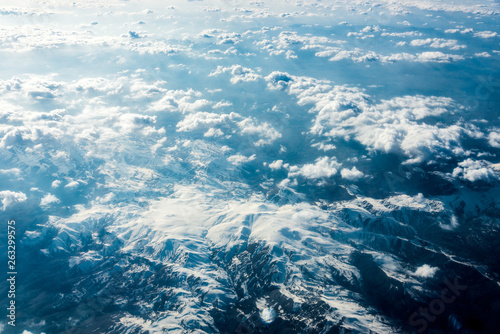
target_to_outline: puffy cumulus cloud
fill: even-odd
[[[480,53],[475,53],[474,56],[480,58],[489,58],[492,56],[487,52],[482,52]]]
[[[463,56],[459,55],[449,54],[445,54],[441,52],[437,51],[435,52],[423,52],[416,55],[415,61],[424,62],[431,62],[446,63],[448,62],[461,60],[465,59]]]
[[[156,129],[154,129],[154,125],[156,122],[156,116],[150,116],[130,113],[126,113],[119,116],[116,125],[121,128],[121,133],[128,134],[138,131],[147,131],[145,132],[151,131],[156,132]]]
[[[461,137],[464,132],[462,128],[458,126],[451,126],[442,128],[424,123],[420,124],[408,119],[398,116],[394,117],[386,112],[366,112],[368,113],[346,123],[354,122],[353,132],[345,131],[341,128],[334,128],[327,134],[336,136],[348,132],[347,136],[352,135],[358,141],[369,149],[380,151],[387,153],[398,153],[406,155],[411,159],[407,162],[418,163],[438,157],[441,151],[448,152],[452,152],[455,147],[459,147]],[[370,116],[376,117],[376,121],[371,124]]]
[[[220,137],[224,136],[224,132],[221,131],[223,130],[213,128],[209,128],[209,130],[208,130],[204,133],[204,137]]]
[[[484,181],[488,182],[499,179],[500,177],[499,173],[494,168],[491,163],[484,160],[473,160],[469,158],[457,164],[459,166],[455,168],[452,173],[453,177],[459,178],[465,180],[472,182],[480,181]]]
[[[186,113],[195,112],[200,110],[211,106],[212,102],[205,99],[199,99],[202,95],[202,93],[191,88],[187,90],[169,90],[163,93],[160,99],[151,103],[148,109],[150,111],[165,111]]]
[[[269,145],[283,136],[267,122],[260,123],[255,119],[251,117],[246,118],[236,113],[232,112],[228,114],[223,114],[204,112],[198,112],[186,115],[184,119],[177,124],[177,131],[184,132],[199,130],[206,130],[205,137],[219,137],[224,135],[223,131],[217,127],[222,127],[231,133],[237,133],[241,135],[247,135],[257,139],[254,144],[257,146]]]
[[[27,52],[39,49],[58,49],[76,46],[105,47],[126,50],[136,52],[140,54],[160,54],[173,55],[182,53],[188,56],[194,56],[194,53],[188,45],[181,44],[176,41],[171,43],[166,39],[153,36],[148,36],[131,31],[120,36],[113,34],[106,35],[102,33],[98,34],[89,29],[83,30],[74,30],[74,26],[68,29],[63,29],[50,25],[27,25],[7,26],[0,26],[0,49],[9,52]],[[230,40],[230,36],[225,40]],[[238,37],[233,37],[233,40]]]
[[[317,51],[315,54],[316,57],[332,57],[339,53],[342,49],[338,47],[335,47],[327,46],[323,48],[321,48],[320,47],[321,51]]]
[[[37,103],[50,102],[60,103],[68,109],[75,108],[85,100],[88,101],[87,104],[101,104],[112,99],[120,98],[126,101],[142,100],[147,99],[147,102],[160,97],[162,93],[169,92],[162,86],[167,83],[163,81],[156,81],[149,83],[145,82],[143,78],[138,78],[139,73],[132,73],[128,76],[122,75],[112,75],[108,77],[87,77],[73,81],[65,81],[57,80],[58,74],[51,74],[42,76],[38,75],[23,76],[22,78],[14,77],[7,80],[0,80],[0,89],[3,99],[17,103],[23,103],[23,105],[33,105]],[[169,94],[177,95],[171,92]]]
[[[15,205],[26,201],[27,200],[27,196],[22,192],[16,192],[8,190],[3,190],[5,191],[0,191],[0,197],[2,205],[2,210],[4,211],[9,208],[15,206]]]
[[[58,29],[52,26],[38,25],[21,25],[17,26],[0,26],[0,44],[2,50],[10,52],[27,52],[36,49],[40,49],[59,48],[67,46],[97,44],[102,44],[111,39],[103,38],[96,38],[91,32],[69,31]]]
[[[377,105],[377,109],[389,110],[393,110],[398,112],[413,120],[419,120],[431,116],[438,116],[446,112],[453,113],[453,109],[459,108],[450,97],[427,97],[420,95],[416,96],[411,96],[397,97],[390,100],[382,100],[382,103]]]
[[[212,38],[225,31],[216,28],[212,28],[210,29],[205,29],[199,33],[197,37],[202,38]]]
[[[147,83],[141,78],[135,78],[130,81],[129,88],[130,94],[126,97],[133,99],[147,99],[155,97],[167,91],[164,87],[161,87],[167,83],[164,81],[158,81],[151,83]]]
[[[382,62],[388,62],[388,63],[401,61],[405,61],[425,63],[448,63],[450,62],[463,60],[466,58],[462,55],[450,54],[446,54],[442,52],[438,51],[429,51],[415,54],[403,53],[396,53],[389,56],[383,56],[380,58]]]
[[[54,203],[60,203],[60,200],[54,195],[50,193],[47,193],[41,200],[40,205],[43,206],[49,206]]]
[[[425,278],[429,278],[434,276],[436,274],[435,273],[440,269],[436,267],[432,267],[426,264],[424,264],[416,269],[416,270],[413,274],[413,275]]]
[[[379,54],[373,51],[364,51],[357,48],[352,50],[329,49],[329,50],[316,53],[316,56],[321,57],[331,57],[328,61],[335,61],[350,60],[354,62],[367,62],[378,61],[384,63],[391,63],[404,61],[411,62],[417,62],[424,63],[429,62],[444,63],[463,60],[466,58],[463,55],[447,54],[437,51],[438,52],[424,52],[415,54],[405,53],[396,53],[388,55]],[[405,42],[401,42],[397,45],[405,45]]]
[[[39,113],[27,111],[19,107],[6,111],[5,114],[9,124],[0,124],[0,148],[5,149],[3,154],[8,154],[7,150],[22,150],[27,149],[27,152],[21,152],[18,154],[23,155],[31,153],[42,148],[42,143],[52,140],[60,140],[63,136],[63,132],[56,127],[52,128],[48,125],[57,123],[50,117],[50,113]],[[26,162],[33,160],[33,157],[26,156]],[[20,114],[18,110],[24,110]]]
[[[129,82],[130,78],[124,76],[112,79],[110,78],[99,77],[91,78],[83,78],[69,85],[69,88],[77,91],[86,93],[90,94],[95,93],[103,93],[107,95],[115,95],[123,92],[124,87],[127,82]]]
[[[315,116],[310,130],[312,134],[347,140],[353,139],[364,145],[367,149],[385,152],[403,154],[409,158],[408,163],[419,163],[424,161],[447,156],[447,154],[459,155],[464,153],[461,147],[462,136],[482,136],[481,132],[477,129],[470,130],[460,125],[445,125],[435,122],[437,116],[462,110],[462,107],[449,98],[432,96],[410,96],[398,97],[377,103],[360,88],[345,86],[334,86],[331,82],[316,80],[311,78],[292,76],[286,73],[274,72],[266,77],[269,89],[282,89],[297,97],[299,105],[312,106],[310,110]],[[430,117],[434,117],[434,121],[426,121]]]
[[[109,154],[109,149],[101,145],[112,140],[116,140],[118,145],[116,145],[116,150],[125,149],[121,145],[126,144],[135,145],[134,141],[129,141],[127,136],[138,136],[144,139],[150,137],[155,138],[162,137],[165,133],[165,128],[156,128],[156,116],[150,116],[142,114],[131,113],[128,107],[124,107],[89,106],[83,109],[81,113],[65,117],[61,125],[64,125],[64,129],[74,138],[77,144],[91,145],[102,150],[104,155],[106,150]],[[97,151],[92,150],[85,155],[90,156]],[[72,124],[76,128],[72,130],[68,129]]]
[[[255,160],[256,156],[255,154],[249,157],[241,155],[242,154],[237,154],[235,155],[229,156],[227,159],[227,161],[236,166],[238,166],[251,161]]]
[[[284,89],[288,87],[288,84],[294,80],[294,76],[292,76],[287,73],[276,71],[273,72],[264,78],[268,83],[268,88],[273,89]]]
[[[377,61],[386,62],[390,62],[388,57],[377,53],[373,51],[366,51],[356,48],[353,50],[343,50],[339,48],[330,48],[324,51],[318,52],[315,55],[319,57],[330,57],[329,61],[335,62],[345,60],[350,60],[357,63],[362,62],[368,62]]]
[[[290,31],[283,31],[276,37],[255,42],[258,46],[265,50],[271,55],[286,55],[286,59],[297,58],[294,51],[299,50],[315,50],[315,57],[326,57],[335,62],[347,60],[355,62],[370,62],[377,61],[387,63],[391,63],[400,61],[421,62],[446,62],[457,61],[465,59],[464,55],[448,54],[440,52],[423,52],[414,54],[406,53],[397,53],[386,55],[378,53],[372,50],[364,50],[357,47],[350,49],[347,46],[347,41],[339,40],[335,40],[322,36],[300,36],[298,33]],[[451,50],[460,50],[468,47],[463,44],[459,44],[457,40],[438,38],[429,38],[427,39],[417,39],[412,41],[410,45],[419,47],[426,46],[434,48],[447,48]],[[376,37],[372,34],[382,30],[377,26],[367,26],[359,32],[350,32],[347,36],[355,36],[359,39],[364,39],[370,37]],[[384,32],[380,35],[390,37],[408,37],[421,36],[423,32],[415,31],[407,32]],[[402,46],[408,44],[405,42],[398,42],[396,46]]]
[[[488,134],[488,141],[491,146],[496,148],[500,148],[500,132],[496,131],[493,131]]]
[[[153,164],[160,163],[156,153],[161,154],[165,135],[165,129],[156,125],[157,115],[152,116],[130,112],[131,106],[116,106],[116,98],[108,101],[104,98],[87,98],[87,94],[108,96],[108,92],[114,92],[117,86],[106,80],[90,80],[75,82],[58,82],[57,86],[59,91],[58,102],[68,108],[49,110],[51,105],[44,102],[29,103],[29,109],[14,105],[0,113],[0,147],[2,151],[2,164],[16,156],[15,167],[21,170],[21,174],[30,173],[30,181],[51,171],[51,177],[52,187],[67,191],[86,189],[92,189],[97,179],[107,180],[106,185],[120,184],[122,190],[131,189],[139,190],[147,187],[149,180],[142,171],[129,168],[128,164],[134,165],[146,161]],[[22,79],[14,97],[8,95],[4,97],[24,101],[19,97],[26,96],[26,91],[31,91],[30,85],[25,85]],[[120,92],[129,91],[130,85],[134,85],[133,79],[130,84],[120,83]],[[42,206],[48,205],[54,199],[49,195],[41,201]],[[160,143],[152,155],[150,150]],[[9,105],[4,101],[0,101],[0,105]],[[10,203],[12,195],[5,200]],[[110,107],[108,103],[115,105]]]
[[[242,134],[246,134],[255,136],[259,138],[254,144],[257,146],[261,146],[273,143],[277,139],[281,138],[283,136],[267,122],[257,123],[253,118],[248,118],[243,120],[237,124]]]
[[[401,11],[408,12],[412,7],[424,10],[435,12],[441,11],[453,13],[454,12],[460,12],[474,14],[493,15],[498,12],[498,8],[495,3],[489,2],[483,2],[480,7],[474,2],[469,2],[465,1],[459,2],[438,2],[434,0],[405,0],[397,3],[397,8]],[[382,0],[381,2],[389,5],[394,4],[394,0]]]
[[[364,33],[368,33],[377,32],[381,30],[379,26],[366,26],[366,27],[360,30],[360,32]]]
[[[242,41],[240,33],[233,32],[231,33],[222,33],[217,36],[217,43],[218,45],[229,44],[234,45],[239,43]]]
[[[360,171],[354,166],[352,169],[344,168],[341,170],[341,174],[342,178],[352,181],[355,181],[364,177],[364,173]]]
[[[204,59],[209,60],[219,60],[225,58],[222,56],[237,56],[235,55],[247,57],[251,56],[255,56],[257,54],[251,53],[244,53],[246,54],[240,53],[233,45],[225,50],[215,49],[211,49],[201,55]]]
[[[27,100],[31,102],[38,102],[49,101],[60,97],[63,93],[63,83],[54,80],[55,74],[50,74],[48,75],[34,75],[27,78],[20,78],[16,77],[6,80],[0,80],[0,91],[2,94],[4,99],[16,101],[29,99]]]
[[[336,149],[336,146],[332,144],[329,144],[324,142],[320,142],[318,143],[313,144],[310,146],[317,148],[318,150],[325,151],[325,152],[328,151]]]
[[[416,31],[409,31],[405,32],[384,32],[380,35],[382,36],[397,37],[408,37],[421,36],[423,35],[422,32]]]
[[[338,170],[342,165],[333,158],[324,156],[316,159],[314,164],[305,164],[301,166],[289,166],[289,177],[301,176],[309,179],[328,178],[337,174]]]
[[[209,76],[217,76],[223,73],[227,73],[229,72],[232,76],[230,80],[231,83],[236,84],[241,82],[258,81],[261,77],[259,74],[255,73],[252,69],[244,67],[240,65],[234,65],[229,67],[218,66],[216,70],[210,73]]]
[[[196,56],[192,50],[189,46],[184,45],[175,43],[171,44],[164,40],[147,40],[143,41],[142,39],[123,39],[114,43],[117,47],[136,52],[142,55],[145,54],[149,54],[156,55],[154,54],[176,55],[181,53],[187,56]]]
[[[323,36],[313,36],[309,35],[303,36],[294,31],[281,31],[278,36],[273,37],[270,39],[265,39],[255,42],[256,45],[265,50],[272,56],[281,55],[285,55],[287,59],[292,59],[297,57],[293,49],[310,50],[319,50],[319,52],[330,52],[333,50],[341,50],[338,48],[332,48],[331,44],[343,44],[347,41],[336,40]]]
[[[284,160],[278,159],[280,160],[273,161],[273,162],[269,164],[269,168],[273,170],[278,170],[282,168],[284,166],[283,161]]]
[[[74,189],[79,187],[80,186],[80,182],[79,182],[75,180],[71,180],[63,187],[69,189]]]
[[[233,112],[229,114],[221,114],[205,112],[198,112],[189,114],[182,120],[177,124],[177,131],[182,132],[191,131],[199,129],[209,128],[218,125],[225,124],[234,120],[243,118],[238,114]]]
[[[233,105],[231,102],[227,101],[223,101],[225,100],[218,102],[214,105],[211,107],[214,109],[218,109],[226,107],[229,107]]]
[[[342,50],[338,52],[328,60],[333,61],[339,61],[347,59],[351,59],[355,61],[361,61],[360,57],[363,53],[359,50]]]
[[[474,33],[474,37],[483,38],[483,39],[497,37],[498,35],[498,33],[497,32],[489,31],[481,31]]]
[[[412,46],[428,46],[434,48],[448,48],[452,50],[458,50],[466,48],[467,46],[462,44],[458,44],[458,41],[453,39],[432,38],[428,38],[426,39],[416,39],[411,41],[410,44]]]
[[[18,168],[12,168],[8,169],[0,169],[0,175],[11,176],[15,176],[13,177],[19,178],[21,175],[21,170]]]

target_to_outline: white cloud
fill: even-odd
[[[150,116],[131,113],[126,113],[119,116],[115,124],[119,127],[121,132],[127,134],[149,128],[156,123],[156,116]]]
[[[3,191],[0,191],[0,197],[2,205],[2,210],[4,211],[9,208],[16,205],[16,204],[24,202],[27,200],[27,197],[24,193],[20,192],[15,192],[7,190]]]
[[[254,144],[257,146],[267,145],[270,144],[277,139],[281,138],[283,136],[279,132],[272,127],[269,123],[264,122],[257,125],[253,119],[248,118],[238,123],[238,126],[241,130],[241,134],[248,134],[257,136],[259,138]]]
[[[351,51],[343,50],[338,52],[333,56],[333,57],[328,60],[333,61],[340,61],[346,59],[358,59],[361,54],[363,54],[359,51],[357,50]]]
[[[217,109],[227,107],[229,107],[233,105],[231,102],[225,101],[221,101],[219,102],[218,102],[214,105],[212,107],[213,109]]]
[[[210,128],[210,129],[208,130],[204,133],[204,137],[219,137],[224,136],[224,133],[219,129]]]
[[[397,153],[403,154],[411,159],[407,162],[415,163],[424,161],[448,154],[461,154],[461,138],[466,134],[473,134],[462,126],[437,124],[433,122],[427,123],[427,118],[439,116],[445,113],[451,113],[464,109],[449,98],[433,96],[409,96],[397,97],[390,100],[384,100],[377,104],[362,89],[346,86],[334,86],[330,82],[317,80],[311,78],[291,76],[286,73],[274,72],[265,78],[270,89],[284,89],[290,94],[297,97],[299,105],[312,105],[310,112],[315,114],[310,132],[317,135],[348,140],[354,139],[370,150]],[[482,133],[476,129],[472,133],[477,136]]]
[[[491,146],[496,148],[500,148],[500,132],[496,131],[493,131],[488,134],[488,141]]]
[[[240,154],[236,154],[229,157],[227,159],[229,162],[236,166],[255,160],[256,156],[255,154],[249,157],[244,156]]]
[[[55,195],[48,193],[41,199],[40,205],[43,206],[48,206],[51,204],[56,203],[60,203],[60,201]]]
[[[78,187],[81,184],[77,181],[73,180],[69,182],[63,187],[71,189],[74,188]]]
[[[131,84],[129,89],[131,94],[129,96],[130,98],[135,99],[151,98],[156,96],[166,91],[162,86],[167,83],[164,81],[158,81],[151,83],[146,83],[142,78],[132,79]]]
[[[218,45],[229,44],[234,45],[239,43],[242,41],[241,38],[241,34],[233,32],[234,33],[222,33],[216,38],[218,39],[217,43]]]
[[[422,62],[433,62],[444,63],[448,62],[461,60],[465,59],[463,56],[459,55],[449,54],[445,54],[441,52],[437,51],[438,52],[423,52],[419,54],[417,54],[416,60]]]
[[[479,53],[475,53],[474,56],[477,57],[485,58],[489,58],[492,56],[487,52],[483,52]]]
[[[401,32],[397,33],[393,32],[391,33],[385,32],[381,34],[381,36],[400,37],[409,37],[418,36],[422,36],[422,33],[418,31],[409,31],[405,32]]]
[[[432,267],[426,264],[424,264],[416,269],[416,270],[413,274],[420,277],[427,278],[433,277],[435,274],[435,273],[440,269],[436,267]]]
[[[288,85],[288,83],[294,80],[293,76],[291,76],[287,73],[283,72],[275,71],[265,77],[265,79],[268,83],[268,88],[273,89],[285,89]]]
[[[202,129],[207,129],[205,136],[207,137],[223,135],[223,131],[214,127],[218,126],[228,128],[233,134],[237,129],[241,135],[248,135],[257,138],[256,142],[254,144],[257,146],[269,145],[277,139],[281,138],[282,135],[267,122],[259,123],[258,124],[254,118],[245,118],[238,114],[233,112],[229,114],[223,114],[204,112],[198,112],[186,115],[184,119],[177,124],[177,131],[182,132],[192,131]]]
[[[498,36],[498,34],[497,32],[489,31],[480,31],[475,33],[474,32],[474,37],[482,38],[484,39],[488,38],[492,38]]]
[[[76,82],[71,84],[69,87],[70,88],[87,93],[95,93],[93,92],[105,93],[108,95],[115,95],[123,92],[124,87],[125,83],[130,79],[126,77],[122,77],[115,79],[111,79],[100,77],[95,78],[85,78],[81,79]]]
[[[188,115],[176,125],[178,131],[182,132],[191,131],[202,128],[208,128],[242,118],[239,114],[235,113],[225,114],[220,114],[205,112],[196,112]]]
[[[363,177],[364,175],[364,173],[360,171],[354,166],[352,169],[343,168],[341,171],[341,174],[342,178],[353,181],[357,180]]]
[[[279,159],[281,160],[277,160],[269,164],[269,168],[271,168],[273,170],[278,170],[282,168],[283,166],[283,160]]]
[[[434,38],[428,38],[426,39],[420,39],[412,40],[410,44],[412,46],[428,46],[434,48],[448,48],[451,50],[458,50],[466,48],[467,46],[462,44],[458,44],[457,40],[450,39]]]
[[[457,217],[454,215],[452,215],[448,224],[441,222],[439,224],[441,228],[445,230],[452,231],[456,229],[459,225]]]
[[[0,174],[5,175],[11,175],[16,177],[19,178],[21,174],[21,170],[18,168],[12,168],[8,169],[0,169]]]
[[[405,53],[396,53],[388,56],[376,53],[373,51],[363,51],[359,49],[351,50],[344,50],[340,51],[331,49],[331,50],[316,53],[317,56],[322,57],[328,57],[334,55],[328,61],[335,61],[350,60],[354,62],[367,62],[378,61],[386,63],[390,63],[402,61],[419,62],[432,62],[443,63],[462,60],[466,59],[463,55],[447,54],[440,52],[424,52],[415,54]],[[406,42],[399,42],[396,46],[402,46],[406,45]]]
[[[338,172],[339,167],[342,165],[333,158],[328,157],[324,156],[316,159],[314,164],[305,164],[300,167],[296,166],[289,166],[289,177],[301,176],[305,178],[311,179],[326,178],[333,176]]]
[[[292,31],[282,31],[279,35],[270,39],[264,39],[255,43],[256,45],[265,50],[272,56],[285,55],[286,59],[294,59],[298,57],[292,49],[293,48],[304,50],[318,49],[321,53],[322,50],[330,50],[332,44],[343,44],[347,41],[336,40],[323,36],[315,36],[311,35],[305,36],[300,35],[296,32]]]
[[[327,144],[323,142],[319,142],[321,143],[316,143],[310,146],[317,148],[318,150],[325,151],[325,152],[328,151],[336,149],[336,146],[332,144]]]
[[[473,160],[469,158],[457,164],[460,166],[455,168],[452,173],[453,177],[457,177],[471,182],[482,181],[488,182],[500,178],[500,176],[496,170],[492,167],[491,163],[484,160]]]
[[[164,93],[161,99],[153,102],[149,107],[149,111],[166,111],[186,113],[195,112],[208,107],[213,103],[205,99],[195,99],[202,96],[202,93],[189,88],[188,90],[169,90]]]
[[[235,84],[243,82],[255,81],[260,80],[261,76],[255,73],[252,69],[244,67],[240,65],[235,65],[228,67],[218,66],[216,70],[208,75],[211,76],[217,76],[223,73],[229,72],[232,76],[230,80],[231,84]]]

